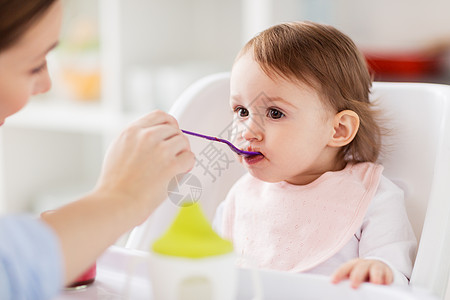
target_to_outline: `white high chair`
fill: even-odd
[[[410,285],[426,289],[443,299],[445,294],[449,276],[450,258],[450,86],[418,83],[374,83],[372,99],[377,99],[381,107],[386,113],[388,128],[392,128],[391,134],[383,139],[389,150],[379,160],[385,167],[384,174],[404,189],[408,214],[417,238],[420,242]],[[228,105],[229,89],[229,73],[222,73],[209,76],[196,82],[182,94],[169,112],[177,118],[181,128],[215,136],[229,138],[228,132],[231,128],[232,114]],[[212,220],[216,206],[224,199],[229,188],[244,172],[243,168],[235,161],[232,153],[226,146],[190,136],[192,150],[197,155],[197,163],[192,172],[200,181],[202,190],[200,201],[208,217]],[[148,250],[152,241],[162,234],[172,220],[177,208],[170,200],[166,200],[145,223],[134,229],[129,238],[126,247],[144,250]]]

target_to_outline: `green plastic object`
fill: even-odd
[[[213,230],[198,202],[191,205],[181,207],[174,221],[166,232],[152,245],[152,249],[155,253],[172,256],[191,258],[200,258],[226,254],[233,251],[233,247],[231,242],[222,238]]]

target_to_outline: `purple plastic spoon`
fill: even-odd
[[[220,142],[227,144],[230,148],[231,150],[240,155],[247,156],[251,156],[258,155],[262,154],[259,152],[255,152],[242,150],[233,145],[232,143],[224,139],[222,139],[215,137],[204,135],[189,131],[185,130],[181,130],[183,133],[194,136],[199,137],[210,140]]]

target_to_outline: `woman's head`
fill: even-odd
[[[33,23],[43,15],[56,0],[2,0],[0,3],[0,52],[12,45],[22,36]]]
[[[50,88],[51,84],[46,65],[46,55],[58,42],[62,16],[62,8],[59,0],[10,0],[8,1],[0,1],[0,125],[4,122],[5,118],[18,111],[24,106],[31,95],[45,92]]]
[[[351,39],[333,27],[309,22],[294,22],[274,26],[262,32],[248,42],[238,55],[237,60],[247,53],[251,53],[254,59],[268,76],[272,78],[282,78],[290,82],[305,84],[319,92],[322,101],[337,113],[346,110],[354,111],[359,117],[360,122],[358,132],[352,141],[341,149],[340,155],[348,161],[376,161],[380,150],[380,129],[375,121],[374,115],[369,100],[369,96],[372,80],[363,57]]]

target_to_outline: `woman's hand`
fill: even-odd
[[[155,111],[138,120],[125,129],[110,147],[105,159],[101,175],[94,190],[82,198],[42,216],[43,220],[52,227],[59,239],[63,255],[65,270],[65,282],[69,283],[84,270],[93,264],[98,256],[120,236],[145,220],[166,197],[168,183],[175,175],[188,171],[193,165],[195,160],[187,139],[181,132],[175,119],[162,111]]]
[[[358,288],[362,282],[368,282],[376,284],[387,285],[391,284],[393,281],[393,273],[389,266],[382,262],[378,260],[362,259],[354,259],[344,264],[338,268],[332,276],[332,282],[337,283],[345,279],[350,279],[352,288]]]
[[[102,172],[96,187],[93,191],[77,201],[72,202],[48,214],[43,214],[42,219],[53,228],[60,241],[65,267],[65,282],[69,283],[84,270],[93,264],[98,256],[123,234],[144,221],[167,196],[167,185],[174,175],[188,171],[194,164],[194,155],[191,151],[188,140],[182,133],[175,119],[162,111],[155,111],[140,119],[128,126],[110,147],[104,162]]]
[[[188,140],[178,127],[178,123],[173,117],[162,111],[154,111],[136,121],[126,128],[110,147],[105,159],[101,175],[94,193],[109,194],[111,198],[121,197],[134,202],[138,205],[137,213],[141,215],[140,223],[167,197],[167,187],[169,182],[175,175],[189,171],[193,167],[195,160],[194,155],[190,150],[190,146]]]

